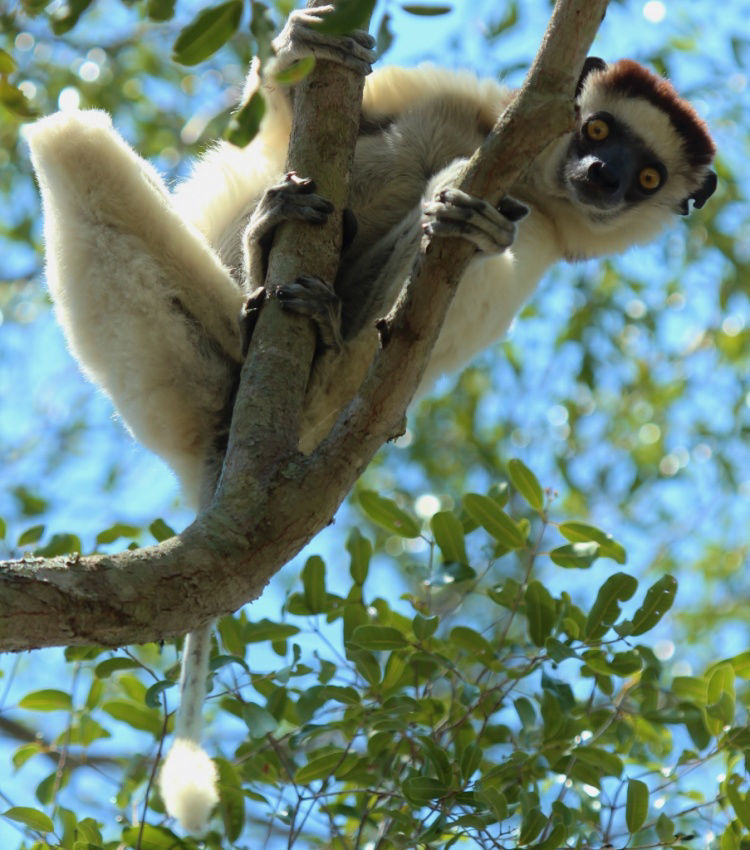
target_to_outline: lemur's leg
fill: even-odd
[[[264,283],[267,267],[268,255],[276,228],[282,223],[289,220],[297,220],[315,224],[324,224],[334,209],[332,203],[315,193],[315,184],[311,179],[298,177],[294,172],[289,172],[281,182],[266,189],[251,216],[243,238],[245,258],[246,279],[245,284],[247,291],[251,292]]]
[[[243,326],[245,345],[249,343],[258,313],[268,295],[263,283],[266,275],[268,255],[276,229],[284,221],[299,220],[314,224],[324,224],[334,209],[331,203],[314,192],[314,182],[289,172],[281,182],[267,189],[253,212],[243,238],[245,259],[247,296]],[[340,303],[332,288],[319,278],[303,275],[290,282],[277,287],[274,293],[284,309],[310,318],[316,325],[321,343],[326,347],[340,347]]]
[[[458,177],[466,161],[458,159],[433,177],[428,184],[421,202],[384,236],[340,273],[336,288],[342,302],[344,336],[347,340],[388,311],[410,273],[423,237],[459,237],[470,241],[481,253],[501,253],[513,244],[517,221],[527,214],[527,208],[511,198],[505,197],[496,208],[487,202],[451,187]]]
[[[163,456],[180,475],[188,497],[196,501],[204,451],[217,426],[242,353],[238,318],[243,294],[199,232],[180,218],[158,173],[123,141],[112,128],[109,116],[98,111],[57,112],[26,129],[44,206],[48,285],[70,346],[86,371],[110,396],[139,441]]]

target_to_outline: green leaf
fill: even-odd
[[[519,526],[498,505],[493,499],[483,495],[470,493],[463,496],[463,505],[469,516],[482,526],[490,535],[503,545],[510,549],[520,549],[527,543]]]
[[[434,4],[430,5],[402,4],[402,9],[406,12],[414,15],[423,16],[436,16],[446,14],[451,12],[453,7],[449,5],[438,5]]]
[[[750,794],[743,795],[739,788],[743,780],[737,774],[732,774],[726,781],[725,786],[728,798],[739,820],[746,829],[750,829]]]
[[[431,637],[435,632],[439,624],[439,616],[424,617],[422,614],[416,614],[412,622],[412,628],[417,639],[420,640],[425,640]]]
[[[344,750],[334,750],[312,758],[304,765],[298,769],[294,775],[294,782],[301,784],[307,784],[315,780],[329,777],[333,772],[337,770],[347,756]]]
[[[173,47],[173,59],[181,64],[191,66],[203,61],[222,47],[234,34],[238,28],[242,14],[243,6],[242,0],[229,0],[218,5],[210,7],[199,12],[192,22],[181,30]]]
[[[411,515],[397,506],[394,501],[381,496],[377,492],[364,490],[359,495],[359,502],[362,508],[373,521],[390,532],[406,538],[417,538],[420,534],[420,526],[416,519]]]
[[[463,525],[455,514],[450,511],[439,511],[434,514],[430,521],[431,529],[445,561],[467,564],[468,560],[466,551]]]
[[[598,544],[594,542],[580,542],[561,546],[551,551],[549,557],[557,565],[566,568],[588,568],[599,556],[600,552],[600,548]]]
[[[160,737],[162,733],[162,722],[158,711],[149,708],[136,702],[124,700],[113,700],[102,705],[102,709],[115,719],[135,729],[148,732],[156,738]]]
[[[82,552],[82,544],[80,539],[77,535],[68,533],[61,533],[59,534],[54,534],[44,546],[40,547],[35,550],[35,556],[49,558],[76,553]]]
[[[451,630],[449,642],[452,645],[465,650],[472,654],[482,654],[493,658],[495,651],[491,645],[481,634],[470,628],[462,626],[456,626]]]
[[[469,743],[460,754],[460,770],[462,778],[468,782],[479,768],[483,757],[483,749],[474,743]]]
[[[350,555],[350,573],[355,583],[360,586],[364,584],[368,574],[370,561],[372,556],[373,548],[371,541],[362,535],[360,531],[356,527],[351,530],[346,543],[346,548]]]
[[[518,842],[521,846],[531,843],[539,834],[546,825],[548,819],[538,807],[534,807],[528,811],[522,820]]]
[[[352,642],[365,649],[376,651],[398,649],[404,648],[408,645],[404,635],[397,629],[392,627],[373,625],[362,625],[355,628],[351,637]]]
[[[20,534],[17,543],[19,547],[37,543],[41,538],[45,529],[45,525],[39,524],[30,527]]]
[[[478,789],[476,796],[478,800],[489,808],[495,816],[497,822],[502,822],[506,820],[508,816],[508,806],[506,796],[494,787],[487,787]]]
[[[315,614],[320,613],[326,610],[325,567],[324,561],[319,556],[315,555],[308,558],[302,571],[302,576],[305,602],[310,613]]]
[[[218,772],[217,788],[219,795],[219,806],[227,838],[230,843],[236,842],[244,828],[245,822],[244,797],[240,775],[230,762],[222,758],[215,758],[214,762]]]
[[[82,15],[94,0],[66,0],[66,2],[55,11],[51,18],[53,32],[57,36],[62,35],[69,31],[75,26]]]
[[[0,73],[5,75],[13,73],[16,68],[16,64],[11,55],[3,49],[0,48]]]
[[[26,695],[19,701],[19,707],[24,709],[36,711],[72,710],[72,702],[70,694],[54,689],[47,689],[33,692]]]
[[[149,525],[149,530],[152,535],[158,542],[162,542],[176,535],[176,533],[163,519],[159,518]]]
[[[251,96],[231,117],[224,135],[229,142],[238,147],[244,147],[255,138],[259,131],[262,120],[266,112],[266,102],[262,92],[256,91]]]
[[[94,672],[97,677],[102,679],[107,678],[116,672],[121,670],[139,668],[141,665],[136,661],[130,658],[124,657],[116,657],[105,660],[97,665]]]
[[[534,510],[538,512],[542,511],[544,507],[544,492],[539,482],[534,474],[520,459],[515,458],[508,461],[508,470],[512,484]]]
[[[106,544],[114,542],[121,538],[134,539],[138,537],[141,530],[139,527],[121,523],[117,523],[97,534],[96,541],[97,544]]]
[[[450,791],[450,786],[439,780],[431,777],[421,776],[413,776],[405,780],[402,784],[402,790],[408,801],[416,805],[423,805],[433,800],[447,795]]]
[[[137,847],[141,850],[177,850],[186,846],[174,833],[164,827],[147,824],[142,824],[138,826],[124,828],[122,834],[122,839],[127,847]]]
[[[170,688],[174,687],[176,683],[166,680],[162,680],[150,686],[146,692],[144,699],[146,706],[150,708],[159,709],[162,707],[162,703],[161,696],[163,692]]]
[[[581,522],[564,522],[557,528],[563,536],[571,542],[594,542],[599,544],[599,556],[611,558],[622,565],[626,562],[626,553],[624,547],[620,544],[609,534],[591,525]]]
[[[555,602],[547,590],[539,581],[534,580],[529,582],[525,594],[525,611],[529,626],[529,634],[532,641],[536,646],[543,646],[552,629],[555,619]]]
[[[617,755],[606,750],[600,748],[588,746],[579,746],[572,749],[572,754],[576,759],[594,767],[603,775],[618,777],[621,775],[623,768],[622,762]]]
[[[336,0],[334,11],[326,15],[319,24],[314,25],[314,28],[321,32],[332,35],[344,35],[358,29],[366,29],[375,4],[376,0]]]
[[[157,22],[164,22],[173,18],[176,6],[176,0],[149,0],[147,7],[147,14],[150,20]]]
[[[245,625],[244,634],[245,641],[248,643],[254,643],[269,640],[273,641],[278,640],[283,640],[297,635],[300,631],[299,627],[290,624],[282,623],[275,623],[265,618],[256,622],[249,622]]]
[[[296,85],[304,79],[311,73],[315,66],[315,59],[311,56],[306,56],[296,61],[282,70],[273,73],[273,79],[276,84],[285,87]]]
[[[632,620],[624,622],[617,631],[624,636],[638,636],[648,631],[655,626],[672,606],[677,590],[677,581],[672,575],[665,575],[651,586],[647,592],[643,603],[636,612]]]
[[[250,732],[251,738],[260,738],[272,733],[278,728],[278,721],[264,708],[253,702],[246,702],[243,707],[243,718]]]
[[[589,613],[584,631],[584,640],[589,641],[596,640],[602,637],[617,619],[621,610],[619,602],[626,601],[632,597],[636,590],[638,584],[636,579],[624,573],[615,573],[606,579],[599,591],[595,602]]]
[[[51,819],[43,812],[30,807],[22,807],[16,806],[4,811],[3,816],[9,819],[23,824],[33,830],[44,833],[54,832],[54,825]]]
[[[674,837],[674,822],[663,813],[662,812],[657,819],[655,826],[657,835],[661,842],[666,844],[671,843]]]

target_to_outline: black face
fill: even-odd
[[[590,205],[603,212],[616,211],[649,198],[658,192],[667,181],[667,169],[639,136],[608,112],[599,112],[588,116],[577,133],[573,136],[561,169],[561,180],[580,202]]]

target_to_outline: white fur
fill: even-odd
[[[208,755],[196,742],[183,738],[176,738],[161,768],[159,779],[159,786],[161,795],[169,814],[177,818],[186,831],[200,835],[205,831],[211,812],[218,802],[216,767]]]

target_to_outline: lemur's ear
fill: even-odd
[[[593,57],[587,57],[584,63],[581,74],[578,81],[575,93],[575,97],[577,98],[581,92],[586,78],[592,71],[605,70],[607,66],[606,62],[600,58],[591,56]]]
[[[677,210],[681,215],[686,215],[690,212],[689,201],[693,199],[693,203],[694,208],[701,208],[714,192],[717,187],[718,177],[713,171],[709,171],[706,175],[701,185],[692,193],[680,202]]]

